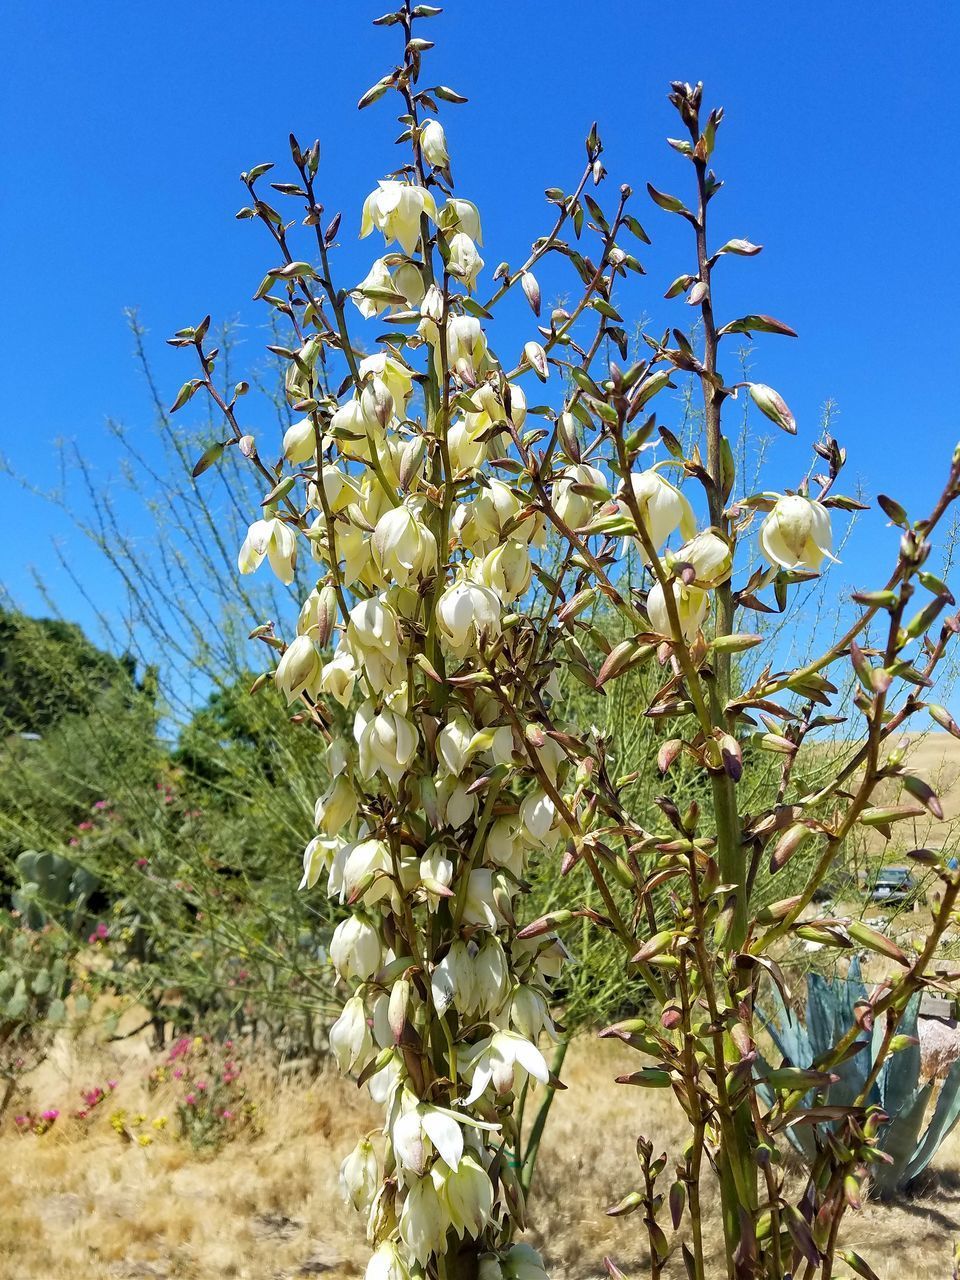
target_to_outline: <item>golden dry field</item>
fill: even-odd
[[[172,1133],[173,1090],[168,1085],[151,1092],[145,1086],[154,1058],[143,1043],[124,1042],[108,1051],[75,1053],[65,1040],[31,1083],[39,1107],[59,1106],[62,1116],[45,1135],[19,1135],[8,1123],[0,1140],[0,1275],[3,1280],[124,1280],[136,1277],[177,1277],[187,1280],[292,1280],[313,1276],[345,1277],[361,1275],[367,1249],[357,1217],[340,1199],[338,1165],[360,1132],[377,1124],[377,1112],[352,1085],[328,1071],[308,1082],[268,1083],[251,1071],[246,1087],[259,1108],[260,1134],[243,1134],[214,1156],[195,1153]],[[584,1038],[570,1048],[563,1074],[570,1088],[556,1097],[534,1186],[531,1239],[542,1249],[557,1280],[603,1276],[602,1255],[611,1254],[628,1275],[644,1276],[646,1253],[639,1215],[611,1221],[603,1212],[633,1186],[635,1135],[645,1132],[665,1151],[678,1152],[685,1134],[671,1096],[615,1085],[613,1076],[636,1065],[636,1056],[620,1046]],[[869,1259],[882,1280],[949,1280],[955,1239],[960,1241],[960,1131],[945,1144],[920,1195],[891,1206],[871,1205],[847,1217],[844,1241]],[[117,1078],[109,1099],[84,1123],[69,1119],[68,1112],[92,1083]],[[119,1137],[109,1118],[124,1110],[130,1130],[151,1137],[148,1146]],[[721,1248],[716,1203],[708,1197],[710,1235]],[[165,1129],[153,1124],[167,1116]]]

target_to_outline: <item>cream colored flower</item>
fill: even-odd
[[[688,563],[693,567],[696,577],[694,585],[706,589],[713,589],[729,579],[734,564],[729,542],[711,529],[697,534],[694,538],[679,549],[670,559],[675,563]]]
[[[528,1075],[545,1084],[549,1079],[549,1068],[539,1049],[522,1035],[502,1029],[478,1043],[471,1061],[474,1072],[470,1093],[465,1101],[468,1105],[478,1100],[489,1084],[493,1084],[496,1093],[501,1094],[514,1090],[519,1091]]]
[[[484,264],[472,239],[465,232],[457,232],[449,240],[449,258],[446,265],[450,274],[464,283],[468,290],[472,292],[478,275]]]
[[[675,601],[683,640],[689,644],[696,637],[708,608],[709,598],[705,591],[695,586],[687,586],[676,580],[667,583],[667,590],[671,591]],[[653,630],[659,635],[674,639],[664,590],[658,581],[651,589],[648,595],[646,609]]]
[[[460,1160],[457,1166],[449,1169],[435,1168],[434,1177],[439,1183],[440,1198],[447,1211],[451,1225],[461,1239],[466,1234],[473,1239],[477,1238],[490,1220],[493,1208],[494,1194],[489,1176],[474,1153],[467,1153]]]
[[[381,380],[399,413],[412,393],[413,382],[411,370],[400,361],[385,353],[381,352],[369,356],[360,361],[358,372],[362,383],[371,378]]]
[[[350,612],[338,652],[348,652],[357,666],[362,669],[372,688],[378,692],[396,688],[403,675],[396,613],[382,598],[372,597],[358,603]]]
[[[352,1152],[345,1158],[340,1167],[340,1184],[345,1198],[360,1214],[368,1211],[376,1194],[380,1181],[377,1158],[370,1140],[366,1138],[361,1138]]]
[[[387,295],[395,295],[397,291],[387,263],[383,258],[378,258],[372,264],[367,275],[349,295],[362,316],[366,319],[372,318],[398,304]]]
[[[319,831],[329,836],[336,835],[349,825],[357,814],[358,802],[356,794],[349,780],[343,773],[334,779],[330,788],[316,801],[314,813],[314,823]]]
[[[477,244],[482,245],[482,235],[479,211],[473,202],[460,198],[450,197],[439,213],[438,224],[445,231],[462,231],[471,237]]]
[[[832,553],[832,529],[828,510],[818,501],[798,495],[778,496],[774,509],[765,518],[760,528],[759,539],[761,550],[771,563],[787,569],[804,568],[817,571],[824,559],[837,562]]]
[[[631,474],[630,480],[644,527],[655,549],[659,549],[678,527],[682,537],[688,541],[696,534],[696,520],[690,503],[683,493],[653,469]],[[627,504],[622,501],[618,504],[622,515],[631,515]],[[636,542],[645,564],[649,561],[641,544]]]
[[[588,523],[593,514],[595,502],[605,500],[609,496],[606,478],[598,468],[583,463],[566,467],[561,478],[555,483],[553,493],[553,506],[559,518],[570,528],[575,530]],[[604,491],[604,496],[595,498],[573,492],[573,485],[588,485]]]
[[[479,583],[463,580],[448,587],[440,596],[437,606],[437,620],[441,635],[453,652],[463,657],[483,639],[492,639],[500,634],[500,600],[491,589]]]
[[[381,573],[403,586],[432,574],[437,568],[437,546],[435,537],[420,518],[423,507],[423,501],[415,499],[387,511],[377,522],[371,541],[374,560]]]
[[[315,698],[319,688],[322,669],[322,658],[312,638],[306,635],[298,635],[285,650],[274,673],[276,687],[286,698],[289,705],[305,692]]]
[[[421,187],[394,180],[382,180],[375,191],[368,196],[363,207],[360,237],[365,238],[375,227],[381,231],[387,244],[397,239],[408,256],[415,251],[420,237],[421,226],[420,221],[423,213],[436,222],[437,212],[432,194]]]
[[[402,715],[386,706],[377,712],[372,701],[367,701],[357,710],[354,727],[354,736],[359,748],[359,770],[362,777],[370,779],[378,772],[383,773],[395,786],[409,767],[417,751],[418,735],[414,725]]]
[[[407,1189],[400,1212],[398,1225],[400,1237],[413,1257],[423,1266],[432,1255],[446,1253],[447,1244],[447,1232],[450,1225],[449,1215],[440,1200],[432,1176],[428,1175],[414,1179]]]
[[[422,124],[419,141],[422,153],[428,164],[434,168],[443,169],[447,167],[449,163],[445,132],[439,121],[430,119]]]
[[[382,944],[378,933],[374,926],[357,915],[352,915],[338,924],[331,939],[329,951],[331,960],[341,978],[347,980],[354,978],[364,981],[370,978],[381,966],[383,958]]]
[[[333,659],[324,665],[320,674],[318,685],[319,690],[333,697],[342,706],[346,707],[351,699],[359,671],[352,654],[344,650],[338,652]]]
[[[363,1063],[372,1051],[372,1038],[367,1022],[366,1012],[362,999],[355,995],[346,1002],[340,1016],[330,1028],[329,1042],[341,1072],[347,1074]]]
[[[317,437],[313,422],[307,417],[292,424],[285,433],[283,439],[283,454],[292,465],[301,465],[315,457],[317,449]]]
[[[472,567],[479,580],[489,587],[506,603],[510,603],[524,594],[529,586],[532,578],[532,564],[526,543],[511,539],[494,548],[480,560],[474,560]]]
[[[257,570],[266,557],[271,568],[282,583],[289,585],[293,580],[296,561],[296,539],[294,531],[280,519],[273,517],[257,520],[250,527],[238,555],[238,567],[241,574],[250,574]]]

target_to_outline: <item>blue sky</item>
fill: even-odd
[[[714,302],[723,318],[761,310],[796,327],[800,339],[758,338],[752,375],[782,391],[809,441],[827,397],[838,403],[836,430],[852,457],[843,487],[892,492],[917,515],[932,500],[960,426],[951,396],[960,340],[953,243],[960,192],[951,118],[959,87],[960,7],[952,3],[876,4],[688,3],[683,9],[607,0],[555,0],[551,4],[451,1],[444,16],[424,26],[437,41],[426,79],[455,85],[471,102],[444,113],[459,192],[482,205],[487,274],[501,258],[516,264],[548,224],[543,189],[576,181],[590,120],[599,119],[611,184],[629,181],[637,193],[633,206],[655,243],[641,255],[649,273],[630,299],[661,326],[690,322],[682,303],[662,301],[663,290],[691,261],[688,228],[647,201],[644,183],[684,194],[690,167],[663,144],[679,128],[664,95],[669,79],[705,80],[707,100],[727,108],[716,160],[727,187],[714,204],[714,244],[739,235],[766,245],[760,258],[729,260],[718,273]],[[115,446],[103,424],[112,415],[140,433],[150,453],[151,405],[133,362],[123,307],[138,306],[167,402],[191,371],[162,339],[205,314],[244,320],[251,358],[258,358],[260,313],[249,298],[274,255],[261,230],[232,218],[243,201],[238,172],[268,158],[283,161],[288,131],[323,141],[320,185],[328,208],[345,212],[337,259],[344,285],[360,280],[377,248],[356,240],[362,198],[399,160],[392,109],[383,102],[358,115],[355,101],[397,57],[397,33],[371,27],[384,1],[340,0],[281,6],[239,0],[153,5],[107,0],[7,0],[0,14],[0,43],[7,53],[0,93],[0,242],[7,298],[0,320],[0,446],[15,468],[40,484],[50,479],[56,438],[75,438],[104,485],[118,472]],[[31,612],[43,609],[30,574],[39,570],[63,613],[89,625],[91,612],[58,566],[51,543],[58,537],[92,594],[108,611],[119,606],[118,586],[59,513],[0,475],[7,531],[2,584]],[[870,514],[844,557],[843,581],[870,586],[866,557],[894,542],[881,516]],[[804,445],[781,436],[772,443],[770,484],[794,484],[810,457]],[[501,331],[499,346],[531,337],[530,317],[516,310]]]

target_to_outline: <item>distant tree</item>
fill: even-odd
[[[76,625],[59,619],[35,619],[13,610],[0,608],[0,727],[5,735],[16,733],[43,733],[67,715],[87,713],[104,693],[113,688],[134,695],[138,690],[134,659],[129,655],[117,657],[95,646]]]

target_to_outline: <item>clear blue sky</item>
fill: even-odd
[[[723,317],[761,310],[793,324],[801,339],[758,338],[753,375],[783,392],[809,439],[828,396],[839,404],[837,430],[852,456],[848,482],[895,494],[916,512],[932,497],[960,425],[952,394],[960,346],[955,253],[960,186],[955,144],[960,8],[954,2],[888,3],[690,3],[673,9],[640,2],[453,0],[429,31],[438,42],[427,80],[453,83],[471,102],[444,114],[460,192],[483,205],[487,272],[502,258],[517,263],[546,224],[543,188],[574,182],[590,120],[599,119],[612,178],[634,185],[636,210],[654,239],[637,304],[661,324],[689,322],[681,304],[661,301],[667,282],[690,266],[688,228],[648,204],[643,183],[681,192],[689,169],[662,141],[679,129],[664,96],[669,79],[705,80],[707,99],[727,108],[716,164],[728,186],[715,203],[715,242],[742,235],[767,246],[760,259],[730,261],[717,280],[716,302]],[[117,470],[105,419],[112,415],[149,436],[152,411],[133,363],[122,308],[135,305],[151,332],[150,351],[169,401],[190,371],[162,339],[206,313],[256,322],[261,314],[249,299],[273,255],[260,230],[232,218],[243,201],[238,172],[266,159],[284,160],[287,132],[322,140],[321,185],[328,208],[343,208],[341,282],[358,281],[377,250],[355,240],[362,198],[397,161],[391,112],[381,103],[358,115],[355,101],[397,56],[397,33],[371,27],[385,0],[330,0],[277,6],[246,0],[151,4],[114,0],[5,0],[0,17],[4,72],[0,86],[0,239],[6,300],[0,321],[0,439],[15,468],[43,483],[58,435],[76,438],[104,481]],[[40,570],[65,614],[89,624],[90,613],[56,565],[50,539],[63,538],[95,597],[111,607],[118,589],[63,518],[1,476],[6,529],[2,581],[26,609],[41,609],[28,570]],[[884,534],[882,517],[866,517],[843,568],[848,581],[865,586],[864,557]],[[806,466],[807,450],[781,436],[773,445],[773,480],[789,485]]]

